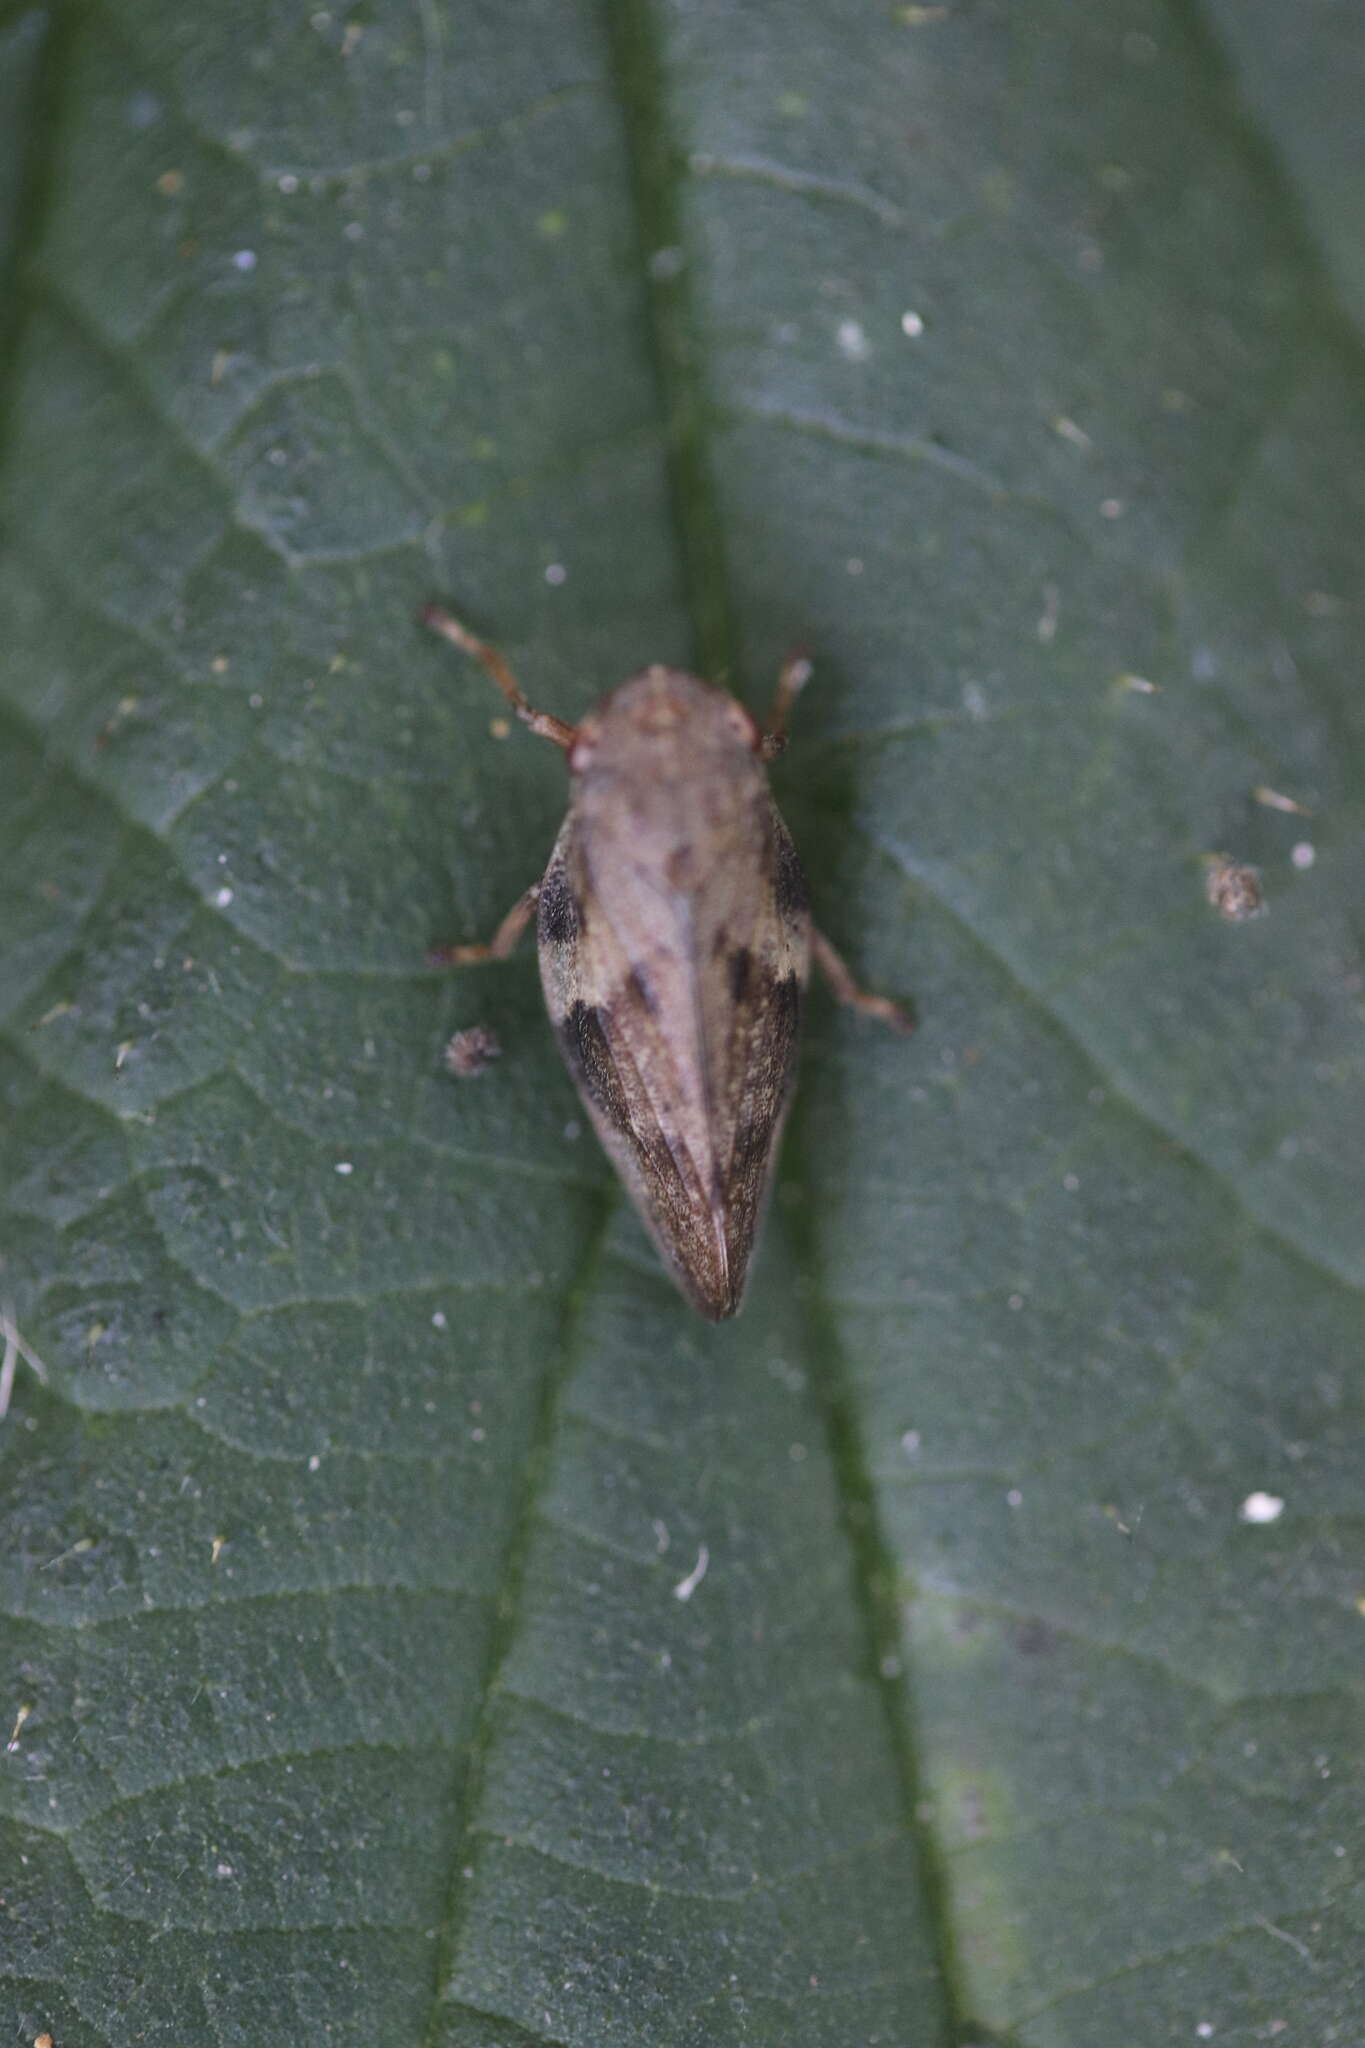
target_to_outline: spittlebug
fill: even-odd
[[[544,875],[514,905],[489,943],[439,948],[432,961],[459,964],[507,957],[535,914],[543,992],[560,1047],[596,1131],[678,1285],[701,1314],[714,1322],[737,1313],[791,1095],[803,994],[813,960],[839,999],[908,1032],[911,1020],[896,1003],[862,992],[830,942],[813,927],[801,864],[769,790],[764,764],[782,750],[789,707],[811,672],[803,656],[784,665],[766,731],[727,692],[683,671],[655,665],[622,682],[575,727],[530,706],[501,654],[437,605],[423,612],[423,622],[484,665],[523,723],[565,750],[570,776],[570,804]]]

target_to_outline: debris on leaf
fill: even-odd
[[[41,1383],[46,1384],[48,1376],[46,1366],[19,1332],[11,1305],[7,1301],[0,1306],[0,1341],[3,1345],[3,1353],[0,1357],[0,1419],[8,1410],[18,1366],[21,1360],[27,1364]]]
[[[1265,785],[1255,786],[1251,793],[1255,801],[1268,808],[1284,813],[1308,816],[1312,814],[1307,807],[1290,796]]]
[[[502,1046],[496,1034],[487,1026],[475,1025],[454,1033],[444,1050],[444,1062],[447,1069],[454,1077],[462,1079],[477,1076],[502,1054]]]
[[[1225,920],[1235,923],[1246,921],[1262,913],[1265,905],[1259,870],[1253,866],[1236,862],[1228,854],[1207,856],[1205,891],[1208,902]]]

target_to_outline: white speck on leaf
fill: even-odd
[[[923,318],[915,311],[908,310],[902,314],[900,323],[902,331],[908,338],[918,338],[923,335],[925,326]]]
[[[230,905],[234,898],[234,890],[228,886],[223,886],[215,892],[213,900],[216,907],[224,909]]]
[[[856,321],[849,319],[841,322],[838,327],[836,337],[838,347],[841,354],[849,361],[864,361],[871,352],[864,328]]]
[[[691,1572],[673,1588],[674,1596],[678,1601],[685,1603],[689,1601],[705,1577],[709,1566],[709,1551],[704,1543],[700,1545],[696,1562]]]
[[[1288,795],[1265,785],[1257,785],[1251,792],[1254,799],[1266,807],[1285,813],[1303,815],[1309,815],[1307,807]]]
[[[1071,418],[1060,414],[1052,420],[1051,425],[1058,436],[1078,448],[1084,450],[1090,449],[1093,445],[1090,435]]]
[[[1247,1495],[1238,1509],[1239,1519],[1249,1524],[1262,1525],[1275,1522],[1284,1510],[1285,1502],[1283,1498],[1263,1491],[1257,1491]]]
[[[568,571],[564,564],[557,562],[552,562],[544,569],[544,579],[547,584],[553,587],[561,587],[567,579]]]
[[[1292,864],[1297,870],[1306,871],[1315,864],[1316,850],[1312,843],[1303,841],[1295,844],[1291,850],[1290,858]]]
[[[344,1177],[350,1176],[354,1171],[353,1163],[348,1161],[337,1162],[334,1169],[338,1175]]]
[[[257,268],[258,258],[256,252],[250,249],[243,249],[236,252],[232,259],[234,267],[243,274],[249,274]]]

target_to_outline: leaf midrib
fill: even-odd
[[[681,198],[685,165],[670,122],[662,47],[653,0],[605,0],[616,87],[626,129],[631,193],[639,229],[642,270],[652,250],[675,249],[681,258],[672,275],[654,279],[650,299],[656,378],[664,421],[685,601],[693,620],[699,664],[706,674],[732,676],[738,673],[738,643],[724,550],[724,528],[707,445],[714,408],[708,404],[701,330],[692,295]],[[915,1843],[930,1945],[937,1967],[940,1996],[939,2039],[962,2040],[967,2020],[940,1855],[922,1811],[923,1774],[916,1748],[908,1682],[902,1679],[894,1561],[881,1519],[835,1319],[827,1300],[814,1220],[817,1188],[805,1157],[799,1109],[786,1138],[783,1175],[802,1192],[790,1227],[811,1310],[806,1326],[807,1369],[822,1420],[861,1633],[866,1674],[877,1690],[897,1777],[897,1833]]]

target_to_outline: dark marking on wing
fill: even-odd
[[[627,1110],[624,1093],[598,1011],[578,998],[558,1026],[562,1047],[573,1072],[579,1077],[594,1103],[618,1126],[626,1128]]]
[[[729,961],[729,983],[732,1000],[738,1005],[744,1001],[749,988],[753,962],[750,950],[742,946],[735,949]]]
[[[721,1192],[726,1204],[727,1218],[733,1232],[735,1222],[748,1217],[766,1186],[768,1163],[774,1132],[774,1119],[767,1111],[746,1121],[737,1131],[728,1174]]]
[[[664,865],[664,871],[669,887],[684,894],[696,885],[698,861],[696,848],[684,846],[676,849],[668,855]]]
[[[580,935],[583,921],[568,875],[560,861],[554,861],[548,869],[542,882],[538,906],[538,938],[553,945],[569,945]]]
[[[801,1010],[802,988],[799,979],[794,974],[784,977],[775,984],[773,999],[773,1050],[775,1064],[780,1058],[782,1065],[786,1065],[793,1049]]]
[[[628,1142],[643,1167],[658,1181],[676,1180],[676,1169],[664,1133],[656,1127],[642,1129],[598,1009],[576,999],[557,1029],[567,1063],[593,1105],[618,1134]]]
[[[749,1060],[744,1070],[743,1091],[735,1103],[731,1154],[716,1190],[724,1210],[732,1264],[742,1276],[754,1241],[770,1177],[775,1148],[788,1103],[794,1070],[802,1000],[802,986],[795,974],[766,980],[756,973],[745,1015],[748,1022]]]
[[[649,978],[638,967],[630,971],[627,977],[627,987],[631,996],[648,1016],[658,1018],[658,1001],[656,992]]]
[[[690,1170],[684,1153],[676,1157],[666,1132],[651,1113],[631,1046],[643,1024],[638,1018],[632,1030],[621,1029],[622,1012],[640,999],[628,980],[605,1012],[577,999],[557,1027],[565,1060],[637,1200],[677,1277],[700,1311],[713,1321],[735,1313],[740,1295],[717,1260],[712,1217],[705,1190]]]
[[[775,899],[779,913],[785,918],[798,918],[809,911],[809,895],[803,871],[794,844],[783,828],[776,836],[774,885]]]

